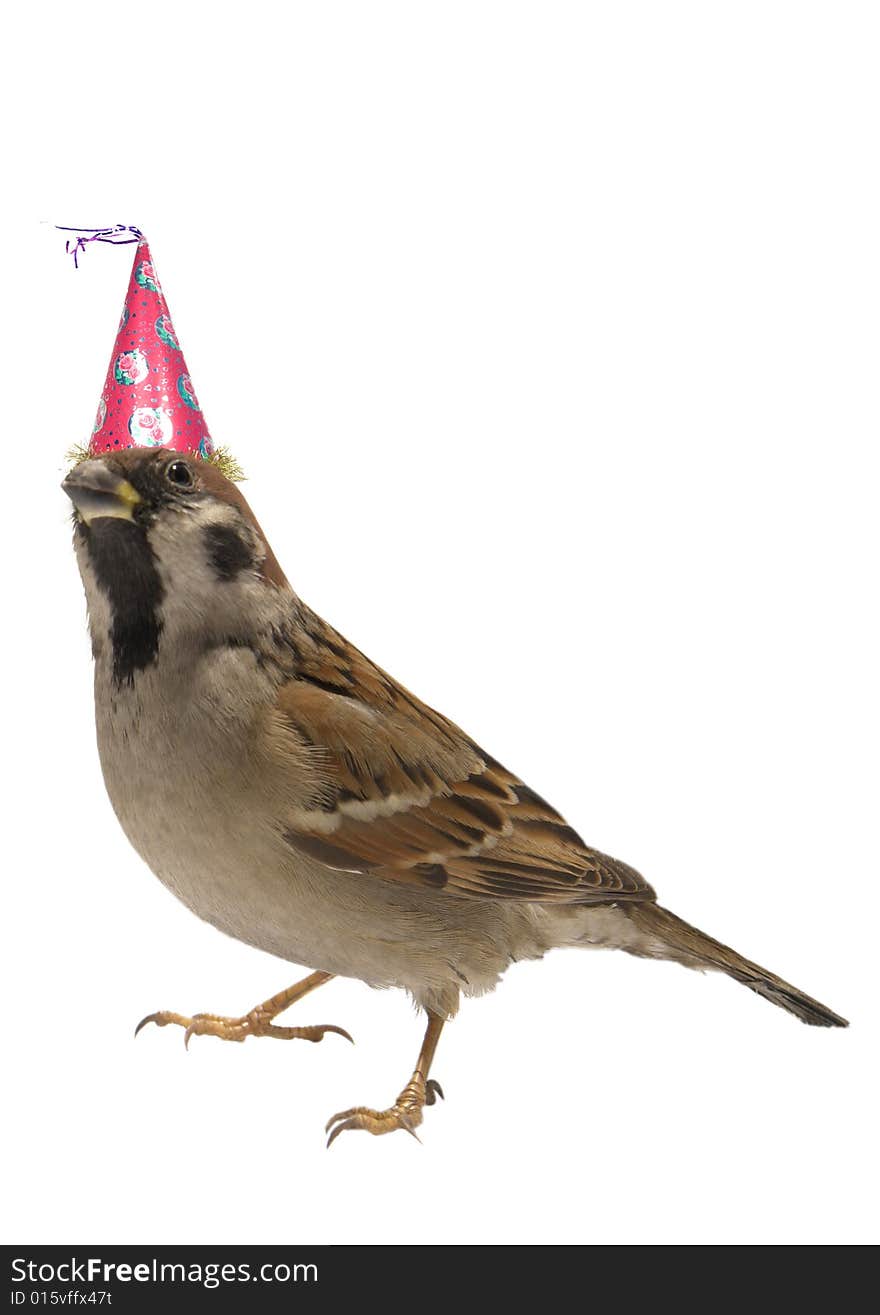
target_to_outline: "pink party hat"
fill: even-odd
[[[210,437],[152,260],[149,245],[140,230],[119,225],[109,230],[72,230],[82,235],[66,245],[76,261],[88,242],[137,243],[131,276],[107,374],[88,446],[88,455],[94,456],[135,446],[163,447],[193,454],[209,461],[214,455],[214,445]]]

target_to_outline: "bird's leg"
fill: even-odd
[[[209,1035],[228,1040],[242,1042],[249,1036],[269,1036],[281,1039],[304,1039],[318,1043],[328,1031],[352,1039],[348,1032],[334,1025],[320,1025],[301,1027],[276,1026],[272,1020],[291,1005],[332,978],[334,974],[323,972],[314,972],[309,976],[256,1007],[242,1017],[232,1018],[203,1013],[189,1017],[168,1011],[160,1011],[147,1016],[136,1026],[135,1035],[148,1023],[154,1023],[161,1027],[172,1024],[185,1028],[184,1040],[187,1048],[192,1035]]]
[[[379,1136],[402,1128],[418,1139],[415,1129],[422,1121],[422,1111],[425,1106],[434,1104],[437,1096],[444,1097],[440,1084],[427,1077],[445,1020],[428,1010],[428,1024],[415,1070],[410,1080],[390,1109],[378,1111],[364,1107],[355,1107],[334,1115],[327,1124],[325,1131],[329,1132],[328,1148],[340,1133],[346,1130],[360,1129]]]

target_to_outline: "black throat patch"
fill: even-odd
[[[79,527],[86,537],[90,559],[98,584],[108,597],[112,619],[110,636],[113,650],[114,678],[117,684],[132,684],[135,672],[151,665],[157,659],[161,626],[157,611],[164,593],[150,545],[143,527],[131,521],[102,517],[93,521],[89,528]]]

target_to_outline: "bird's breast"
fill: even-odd
[[[227,915],[236,883],[247,886],[249,869],[280,849],[277,820],[266,803],[266,766],[259,751],[258,723],[273,694],[267,681],[262,680],[251,657],[240,650],[224,650],[182,671],[162,662],[119,688],[97,667],[95,688],[97,741],[107,791],[120,823],[132,844],[160,879],[194,910],[211,921]]]
[[[204,664],[185,678],[160,663],[116,690],[99,660],[96,682],[96,716],[99,751],[110,801],[130,842],[160,880],[196,915],[240,940],[298,964],[367,981],[373,985],[404,987],[423,1003],[444,1012],[454,1012],[460,989],[476,994],[489,990],[511,960],[541,954],[548,946],[540,911],[523,906],[463,900],[366,875],[334,872],[285,842],[284,808],[296,808],[311,787],[302,763],[293,771],[265,749],[265,718],[275,695],[244,656],[231,653]]]

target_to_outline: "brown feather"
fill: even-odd
[[[471,741],[459,728],[410,694],[303,605],[289,643],[294,671],[278,691],[276,710],[319,753],[327,771],[325,808],[293,817],[286,835],[290,844],[340,870],[371,872],[390,880],[419,884],[462,897],[545,902],[587,903],[654,899],[654,892],[635,870],[586,846],[555,809]]]

